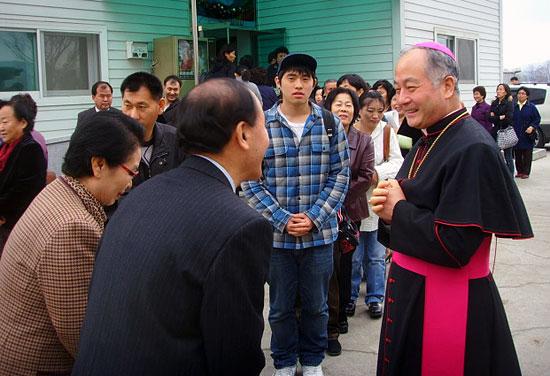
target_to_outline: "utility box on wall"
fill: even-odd
[[[168,36],[170,37],[157,38],[153,40],[153,72],[162,82],[167,75],[177,75],[182,81],[182,89],[180,95],[184,95],[194,87],[193,43],[191,37]],[[199,75],[206,73],[209,69],[208,39],[204,38],[199,38]]]
[[[127,55],[127,59],[147,59],[149,56],[147,43],[143,42],[126,41],[126,45]]]

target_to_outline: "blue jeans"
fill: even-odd
[[[513,177],[514,174],[514,167],[513,152],[513,148],[503,149],[504,154],[504,158],[507,166]]]
[[[333,268],[333,245],[328,245],[297,250],[273,248],[269,275],[270,303],[269,322],[272,330],[271,349],[275,368],[278,369],[296,365],[298,358],[303,366],[317,366],[322,362],[327,345],[328,304],[327,299],[329,281]],[[300,296],[301,312],[299,320],[296,312],[297,293]]]
[[[365,300],[366,305],[372,302],[382,302],[384,298],[385,288],[385,246],[377,241],[377,230],[368,232],[361,231],[359,244],[353,256],[352,265],[352,283],[351,300],[356,301],[359,295],[359,291],[362,273],[366,274],[367,286],[367,292]]]

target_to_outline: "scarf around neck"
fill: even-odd
[[[7,164],[7,162],[9,158],[16,146],[20,143],[23,138],[24,137],[20,137],[20,138],[10,143],[9,144],[5,143],[0,146],[0,172],[4,172],[3,171]]]

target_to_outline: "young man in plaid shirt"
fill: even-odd
[[[323,123],[323,109],[308,101],[316,82],[315,72],[317,64],[313,57],[303,54],[291,54],[281,61],[275,82],[281,91],[283,99],[266,112],[266,122],[270,143],[264,158],[263,181],[243,183],[243,191],[252,206],[272,223],[274,234],[274,239],[269,278],[270,292],[270,307],[269,320],[272,331],[271,348],[277,375],[294,375],[298,359],[302,366],[303,375],[322,375],[321,364],[327,344],[327,329],[328,313],[327,296],[329,280],[333,266],[332,245],[338,234],[336,214],[344,199],[348,188],[349,172],[349,154],[344,130],[338,118],[327,112],[324,118],[333,117],[332,127]],[[300,297],[301,310],[300,319],[296,315],[296,296]]]

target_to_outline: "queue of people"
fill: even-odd
[[[532,160],[532,155],[538,130],[540,127],[541,117],[535,105],[529,101],[529,88],[521,85],[516,92],[516,98],[513,98],[510,86],[505,83],[500,83],[497,87],[495,100],[489,105],[486,101],[486,89],[482,86],[478,86],[473,89],[473,97],[476,103],[472,109],[472,117],[480,123],[494,138],[498,143],[499,133],[505,132],[512,133],[515,140],[512,145],[501,146],[509,172],[517,178],[524,179],[529,178]]]
[[[487,264],[492,237],[528,238],[533,236],[526,211],[510,171],[511,150],[504,149],[504,159],[495,141],[499,130],[512,126],[520,139],[514,148],[518,177],[530,174],[532,135],[541,120],[524,87],[519,89],[517,103],[511,101],[508,85],[498,85],[496,100],[488,106],[484,87],[473,88],[476,102],[471,116],[459,103],[457,58],[445,47],[429,41],[403,51],[395,71],[395,87],[387,80],[376,81],[372,87],[358,74],[346,74],[317,88],[317,61],[311,56],[279,48],[268,71],[247,64],[235,65],[236,51],[231,45],[221,50],[215,72],[180,100],[181,80],[173,75],[163,81],[146,72],[135,72],[121,83],[122,111],[112,108],[112,85],[100,80],[92,89],[93,107],[81,113],[64,159],[61,176],[46,186],[44,151],[31,135],[37,106],[27,94],[0,103],[0,239],[7,240],[0,262],[0,320],[0,375],[37,374],[73,375],[170,374],[203,375],[258,375],[266,365],[261,345],[263,330],[264,283],[269,283],[270,348],[276,376],[295,375],[300,364],[302,376],[323,375],[323,358],[342,354],[341,335],[353,330],[347,318],[356,314],[362,279],[366,281],[365,309],[372,320],[383,317],[377,368],[378,375],[441,374],[520,374],[519,365],[502,303]],[[505,190],[490,191],[496,180]],[[280,94],[279,100],[269,81],[270,76]],[[385,262],[393,262],[388,277]],[[482,314],[488,305],[493,315]]]

